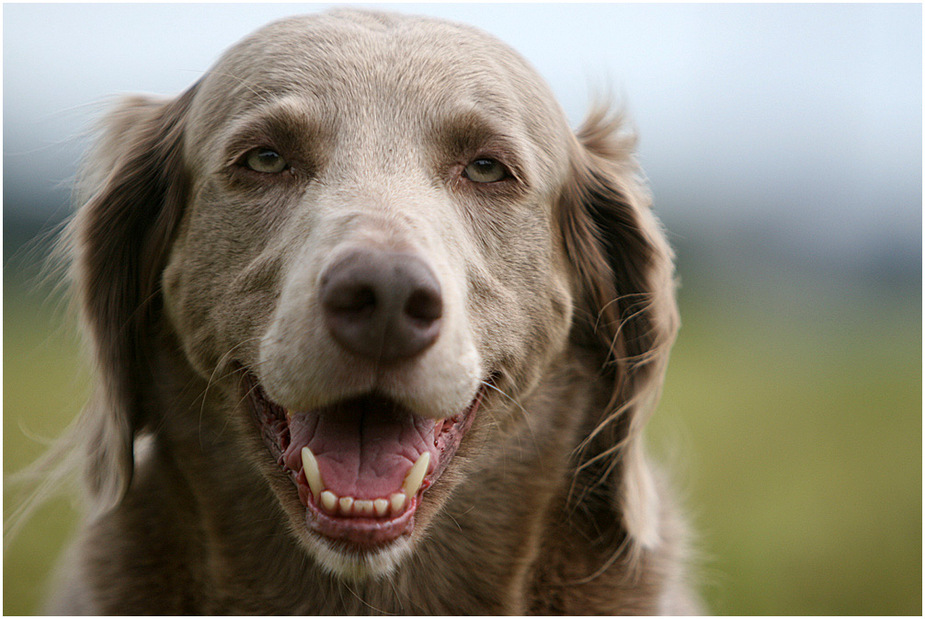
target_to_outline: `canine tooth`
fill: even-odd
[[[330,513],[335,513],[337,510],[338,502],[338,498],[332,491],[325,490],[320,494],[321,504],[325,510]]]
[[[354,500],[354,513],[367,516],[372,515],[374,511],[374,502],[371,500]]]
[[[345,497],[338,498],[338,502],[340,509],[341,513],[345,515],[349,515],[352,511],[353,506],[354,502],[354,498],[349,496]]]
[[[426,451],[421,454],[408,473],[403,483],[403,487],[405,494],[409,497],[414,497],[420,487],[427,472],[431,453]]]
[[[317,499],[325,489],[321,476],[317,461],[310,449],[306,445],[301,452],[304,473],[309,486],[313,494]]]
[[[398,492],[391,495],[389,501],[391,508],[392,514],[398,514],[404,509],[406,500],[406,495],[402,492]]]
[[[382,498],[373,500],[374,509],[377,516],[383,516],[387,513],[389,506],[389,500]]]

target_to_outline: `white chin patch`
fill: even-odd
[[[387,547],[378,550],[359,552],[346,550],[335,547],[326,540],[315,538],[312,545],[316,559],[324,570],[342,579],[354,581],[361,581],[371,579],[380,579],[388,576],[394,572],[398,566],[411,552],[411,544],[407,539],[401,538],[389,543]]]

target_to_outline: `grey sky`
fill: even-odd
[[[686,230],[719,234],[761,227],[831,251],[850,251],[853,245],[921,243],[922,135],[922,28],[920,4],[874,5],[453,4],[381,5],[375,8],[436,15],[473,24],[495,34],[525,55],[551,84],[573,124],[579,124],[592,92],[612,90],[623,98],[641,135],[641,160],[652,182],[659,211]],[[81,134],[109,96],[139,91],[175,94],[194,82],[229,45],[264,23],[285,15],[322,10],[328,5],[272,4],[96,4],[90,5],[6,4],[3,8],[4,175],[6,207],[28,208],[63,198],[78,155],[86,145]]]

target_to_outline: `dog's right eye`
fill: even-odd
[[[276,174],[285,170],[289,167],[287,161],[278,153],[272,149],[264,148],[258,148],[250,151],[245,155],[243,162],[247,167],[256,172],[268,174]]]
[[[463,173],[465,177],[474,182],[479,183],[493,183],[507,178],[509,175],[506,168],[498,161],[494,159],[485,157],[481,157],[468,164],[465,168]]]

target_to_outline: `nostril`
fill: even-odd
[[[324,291],[323,298],[324,307],[327,311],[337,314],[354,316],[358,318],[367,317],[375,312],[377,304],[377,295],[373,286],[361,283],[353,284],[344,284],[332,286],[326,286],[323,282],[322,287]]]
[[[422,323],[431,323],[439,320],[442,316],[443,305],[439,290],[434,287],[416,289],[410,295],[404,307],[404,312],[407,317]]]

